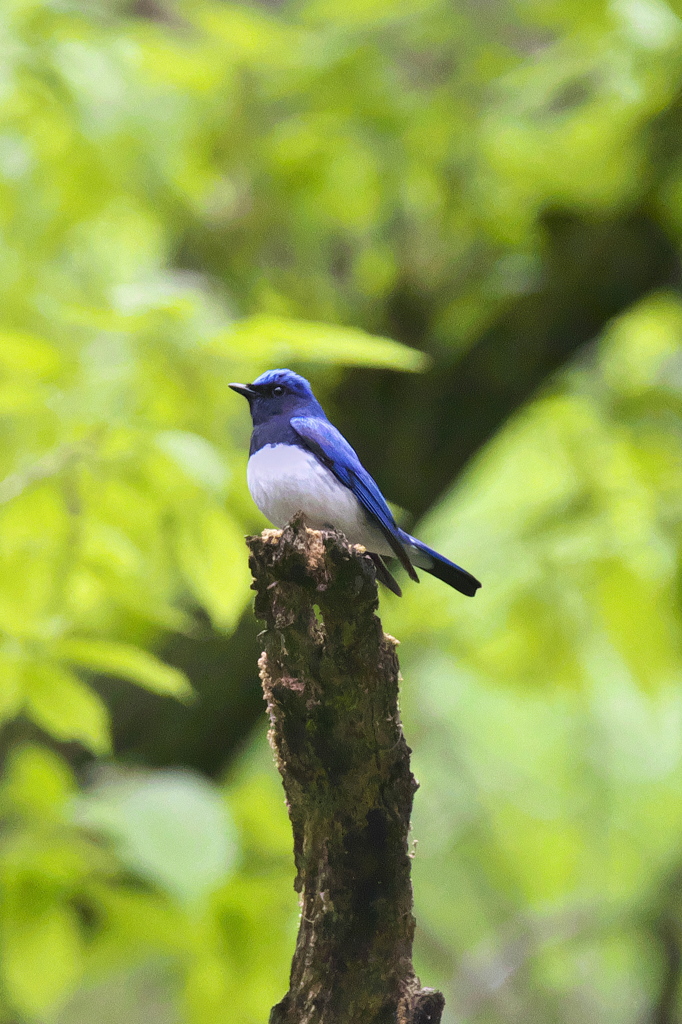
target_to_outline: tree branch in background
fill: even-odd
[[[413,795],[418,786],[409,768],[409,750],[403,735],[397,705],[399,672],[394,639],[384,634],[376,612],[378,601],[373,560],[334,531],[310,531],[299,513],[283,531],[269,530],[248,540],[256,593],[255,612],[267,625],[260,671],[271,723],[270,738],[282,778],[294,834],[295,888],[300,894],[302,914],[287,996],[271,1010],[272,1024],[439,1024],[444,1002],[441,993],[422,988],[412,966],[413,917],[408,836]]]

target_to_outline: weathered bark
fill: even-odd
[[[384,634],[376,612],[378,603],[374,563],[334,531],[312,531],[299,515],[282,531],[269,530],[249,540],[257,616],[267,622],[260,670],[271,723],[270,738],[282,778],[294,834],[295,888],[301,895],[301,920],[287,996],[271,1010],[270,1024],[439,1024],[444,1001],[441,993],[422,988],[412,966],[413,917],[408,836],[413,794],[418,786],[409,767],[409,750],[403,735],[397,705],[399,672],[394,639]]]

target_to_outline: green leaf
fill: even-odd
[[[54,648],[59,658],[95,672],[100,672],[130,680],[158,694],[186,698],[192,695],[191,686],[185,674],[180,670],[165,663],[147,651],[132,645],[99,640],[73,638],[61,641]]]
[[[22,660],[3,651],[0,654],[0,721],[8,720],[18,714],[22,703]]]
[[[177,430],[168,430],[157,433],[156,442],[157,446],[191,479],[210,490],[220,493],[224,491],[229,475],[227,467],[221,453],[206,439],[194,433]]]
[[[231,1018],[225,1008],[231,1005],[235,986],[234,979],[224,956],[220,956],[212,950],[202,950],[201,955],[191,961],[186,972],[183,999],[188,1009],[188,1020],[202,1024],[212,1022],[222,1024]]]
[[[2,914],[3,938],[2,976],[8,996],[20,1013],[30,1018],[41,1017],[48,1011],[56,1009],[73,990],[81,973],[82,965],[81,939],[76,912],[69,907],[44,898],[44,894],[30,890],[24,884],[12,886],[6,893]]]
[[[60,814],[66,802],[72,795],[75,788],[75,782],[64,760],[48,748],[31,744],[11,751],[8,761],[2,791],[3,806],[34,816],[46,818]]]
[[[199,776],[177,771],[158,771],[145,778],[116,780],[102,785],[79,798],[75,806],[75,818],[80,825],[103,833],[115,842],[120,857],[129,868],[158,885],[184,904],[191,905],[202,902],[209,893],[224,882],[235,862],[237,851],[234,829],[225,804],[217,788]]]
[[[177,539],[177,554],[179,563],[187,582],[195,596],[205,607],[216,624],[222,628],[231,628],[244,607],[249,595],[250,577],[248,569],[248,558],[243,535],[230,518],[218,507],[210,507],[201,511],[190,521],[183,522],[178,526]]]
[[[233,360],[283,365],[295,360],[342,365],[365,366],[415,372],[427,369],[430,360],[424,353],[387,338],[374,336],[355,328],[261,315],[240,321],[213,339],[210,346],[213,351],[228,356]]]
[[[24,682],[27,713],[32,720],[58,740],[80,742],[97,754],[107,753],[111,746],[108,711],[101,698],[75,675],[60,665],[44,662],[37,662],[25,667]]]
[[[35,336],[7,330],[2,330],[0,334],[0,367],[6,370],[33,375],[40,377],[46,377],[55,373],[59,368],[61,360],[59,352],[56,347],[45,340]]]

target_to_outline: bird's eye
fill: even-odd
[[[275,386],[272,392],[273,396],[279,397],[284,394],[284,388],[281,386]]]

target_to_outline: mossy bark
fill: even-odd
[[[397,704],[399,672],[394,639],[384,634],[376,612],[378,602],[374,563],[335,531],[312,531],[299,515],[282,531],[269,530],[249,540],[256,615],[266,622],[260,670],[271,723],[270,738],[282,778],[294,835],[295,887],[301,896],[301,920],[287,996],[271,1010],[270,1024],[439,1024],[443,1006],[442,994],[422,987],[412,967],[413,916],[408,837],[412,801],[417,784],[409,768],[409,750],[403,735]]]

